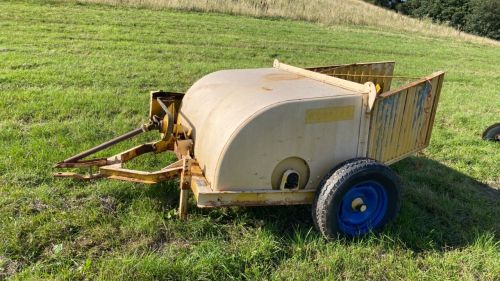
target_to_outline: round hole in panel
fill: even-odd
[[[287,170],[292,169],[297,172],[300,176],[299,189],[304,189],[309,181],[310,174],[310,170],[308,165],[306,161],[299,157],[290,157],[280,161],[276,166],[273,171],[271,178],[271,184],[273,189],[278,190],[280,189],[280,182],[283,175]]]

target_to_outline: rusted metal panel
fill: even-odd
[[[383,104],[379,102],[378,106],[375,106],[376,111],[373,116],[378,121],[373,128],[379,133],[379,137],[372,145],[372,150],[374,149],[376,159],[383,161],[388,157],[387,152],[397,148],[400,126],[401,122],[396,122],[397,118],[388,118],[389,116],[400,115],[403,113],[405,101],[404,103],[405,96],[402,92],[389,97]],[[386,147],[387,149],[383,151],[380,147]]]
[[[352,83],[352,80],[348,79],[335,79],[338,77],[325,75],[311,71],[285,64],[281,63],[277,60],[275,60],[273,66],[278,69],[293,73],[322,82],[335,86],[346,89],[362,93],[364,89],[363,85],[358,83]],[[341,68],[346,74],[348,70]]]
[[[444,72],[438,72],[429,76],[392,91],[380,94],[375,102],[372,119],[369,146],[368,157],[378,160],[384,163],[389,164],[402,159],[402,157],[420,150],[428,146],[434,120],[440,92],[444,76]]]
[[[213,207],[249,206],[291,205],[311,204],[314,198],[315,190],[276,190],[246,191],[213,191],[207,186],[199,185],[197,181],[193,181],[192,189],[197,199],[197,205],[202,208]]]
[[[248,206],[290,205],[311,204],[316,190],[264,190],[254,191],[250,190],[244,191],[216,191],[212,190],[208,182],[204,176],[197,162],[194,159],[191,164],[191,188],[196,199],[198,207],[202,208],[215,207]]]
[[[432,109],[431,118],[428,129],[427,138],[425,142],[428,145],[430,142],[430,138],[432,133],[437,107],[439,100],[444,79],[444,75],[440,76],[436,86],[435,87],[435,91],[436,91],[434,99],[435,99],[435,102]]]
[[[357,64],[337,65],[314,67],[304,68],[304,69],[320,73],[358,83],[363,84],[369,81],[381,86],[381,93],[389,91],[391,85],[395,62],[391,61],[392,62],[378,62]]]

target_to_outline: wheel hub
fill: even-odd
[[[353,199],[351,206],[353,210],[356,210],[361,212],[365,212],[367,207],[366,206],[362,198],[357,198]]]
[[[338,217],[340,227],[345,232],[352,235],[357,235],[365,233],[379,224],[384,216],[388,206],[388,196],[383,186],[377,182],[373,181],[367,181],[358,184],[351,188],[344,196],[339,206]]]

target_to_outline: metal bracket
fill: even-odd
[[[169,180],[180,177],[183,167],[176,162],[166,167],[159,171],[153,172],[147,172],[125,169],[123,168],[123,164],[143,154],[151,152],[160,153],[167,151],[173,152],[175,139],[172,136],[168,142],[162,141],[144,144],[133,148],[111,157],[78,161],[69,163],[61,162],[54,165],[54,168],[86,168],[99,167],[99,173],[93,175],[91,170],[89,170],[89,175],[84,175],[72,172],[58,172],[53,175],[56,177],[72,177],[84,180],[90,180],[104,177],[130,181],[147,183],[151,184]]]
[[[174,119],[168,108],[163,102],[159,96],[157,99],[158,103],[165,112],[165,116],[162,121],[161,124],[160,129],[161,139],[164,140],[168,140],[172,134],[174,126]]]

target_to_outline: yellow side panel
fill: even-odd
[[[372,158],[387,164],[395,162],[407,156],[428,146],[434,120],[440,92],[444,76],[444,72],[438,72],[434,74],[410,84],[392,91],[384,93],[378,96],[373,108],[371,121],[368,157]]]
[[[346,65],[337,65],[316,67],[304,68],[308,70],[321,73],[331,76],[363,84],[370,81],[381,86],[382,93],[390,90],[392,79],[391,77],[393,74],[395,62],[375,62],[373,63],[352,64]],[[381,76],[390,76],[388,77],[379,77]]]

